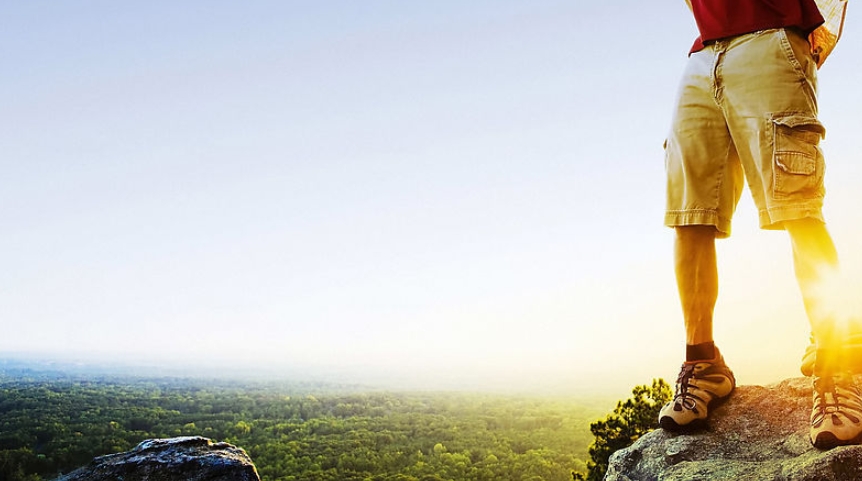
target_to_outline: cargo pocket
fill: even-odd
[[[793,196],[808,198],[822,195],[823,189],[824,160],[819,144],[820,139],[825,136],[825,129],[816,118],[804,115],[791,114],[772,117],[773,149],[773,195],[777,198],[785,198]]]

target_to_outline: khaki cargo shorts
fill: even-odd
[[[730,236],[732,218],[746,181],[758,211],[761,229],[781,229],[784,221],[806,218],[822,219],[824,160],[819,144],[826,131],[817,118],[817,72],[806,37],[792,29],[771,29],[717,41],[690,56],[682,80],[673,117],[671,132],[665,144],[665,157],[667,177],[667,207],[665,221],[666,226],[711,225],[717,228],[719,237]]]

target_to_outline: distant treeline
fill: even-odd
[[[362,392],[264,383],[203,382],[194,380],[76,379],[48,376],[6,375],[0,374],[0,481],[47,480],[88,463],[94,456],[129,450],[144,439],[196,434],[242,447],[250,454],[264,481],[456,481],[571,481],[573,472],[584,472],[589,444],[594,440],[588,426],[606,410],[593,403],[578,403],[571,400],[482,394]]]

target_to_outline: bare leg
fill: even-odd
[[[675,270],[679,294],[685,323],[686,343],[692,345],[713,341],[713,312],[718,293],[718,280],[715,244],[716,230],[711,226],[687,226],[676,227],[675,256]]]
[[[713,402],[729,397],[735,388],[735,379],[714,344],[712,328],[713,310],[717,299],[718,289],[717,263],[715,246],[716,230],[711,226],[698,225],[676,227],[675,255],[675,269],[680,299],[684,316],[686,335],[686,359],[678,376],[673,400],[663,406],[659,413],[659,425],[666,430],[682,432],[703,426],[707,421],[710,406]]]
[[[826,275],[838,270],[838,255],[831,237],[824,223],[815,219],[801,219],[786,222],[785,227],[791,237],[795,272],[814,336],[818,346],[818,358],[822,357],[823,348],[837,345],[837,337],[840,333],[835,332],[835,319],[829,316],[829,306],[822,305],[824,301],[818,297],[823,294],[820,284]]]

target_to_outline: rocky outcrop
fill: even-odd
[[[64,476],[59,477],[55,481],[221,481],[260,481],[255,467],[248,455],[242,449],[226,443],[214,443],[210,440],[202,437],[181,437],[177,438],[145,440],[129,452],[108,455],[95,458],[90,464]]]
[[[691,434],[672,434],[659,429],[644,436],[631,446],[612,455],[606,481],[703,481],[726,480],[837,481],[862,480],[862,446],[839,447],[828,451],[821,451],[814,448],[808,440],[808,422],[811,406],[811,380],[806,378],[793,378],[771,386],[740,386],[726,403],[712,411],[709,429]]]

